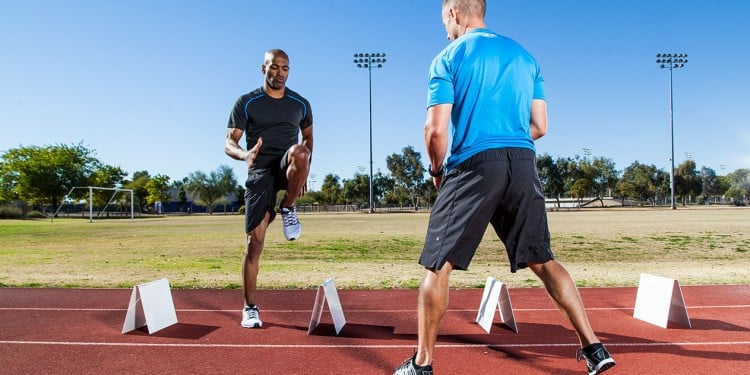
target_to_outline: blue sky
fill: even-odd
[[[240,182],[245,180],[243,164],[227,157],[222,150],[228,116],[236,97],[262,85],[260,68],[264,50],[280,47],[289,53],[292,67],[287,86],[310,99],[314,115],[315,147],[311,175],[312,187],[317,190],[328,172],[350,179],[357,171],[369,171],[368,72],[353,65],[354,52],[386,52],[388,63],[372,72],[373,140],[373,167],[387,173],[385,157],[410,145],[425,156],[422,133],[425,116],[426,78],[430,60],[448,43],[440,19],[440,1],[415,0],[347,1],[341,0],[235,1],[81,0],[51,1],[5,1],[0,16],[0,135],[0,152],[20,146],[80,143],[95,150],[100,161],[133,172],[143,170],[180,179],[195,171],[212,172],[223,164],[232,166]],[[750,1],[551,1],[488,1],[487,26],[522,43],[539,61],[545,78],[549,106],[549,134],[537,142],[538,153],[571,158],[589,148],[592,156],[611,158],[619,171],[636,161],[668,170],[670,153],[669,100],[669,71],[656,66],[655,53],[676,52],[689,54],[687,67],[674,71],[675,164],[690,158],[722,175],[750,165],[750,121],[742,111],[749,103],[750,74],[743,64],[750,60]]]

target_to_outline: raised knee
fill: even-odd
[[[291,147],[289,151],[289,155],[292,160],[296,162],[306,162],[309,160],[311,153],[309,149],[305,146],[300,144],[296,144]]]

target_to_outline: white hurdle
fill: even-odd
[[[670,322],[690,329],[691,325],[684,300],[679,284],[677,280],[643,273],[641,274],[637,292],[633,317],[658,326],[663,328],[667,328]]]
[[[482,299],[478,311],[476,322],[488,333],[490,333],[496,309],[500,314],[501,322],[507,326],[516,333],[518,333],[517,327],[508,290],[506,284],[498,281],[492,277],[488,277],[483,293]]]
[[[169,284],[167,278],[137,285],[133,287],[130,300],[122,330],[122,334],[132,331],[143,326],[147,326],[148,332],[150,334],[177,323],[177,319]]]
[[[322,316],[323,309],[323,305],[327,302],[337,336],[338,335],[346,323],[343,311],[336,288],[334,280],[330,278],[319,286],[317,292],[315,301],[307,334],[309,335],[318,325]]]

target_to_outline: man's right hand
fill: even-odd
[[[432,177],[433,183],[433,184],[438,192],[444,176],[440,176],[438,177]]]
[[[248,168],[248,171],[254,164],[255,160],[262,145],[262,138],[259,138],[255,145],[249,150],[246,153],[244,158],[247,164]]]

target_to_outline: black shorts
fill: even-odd
[[[250,170],[245,185],[246,189],[245,196],[245,230],[248,234],[261,223],[267,211],[270,215],[269,224],[273,221],[276,215],[276,198],[278,191],[287,189],[288,181],[286,175],[288,167],[288,151],[280,159],[278,163],[274,163],[274,167]]]
[[[526,267],[528,263],[542,263],[554,259],[551,249],[544,197],[536,168],[536,157],[532,150],[521,148],[503,148],[483,151],[463,162],[446,173],[430,216],[425,243],[419,263],[428,269],[440,269],[447,261],[452,263],[455,269],[467,270],[490,222],[505,246],[510,262],[511,273]]]

